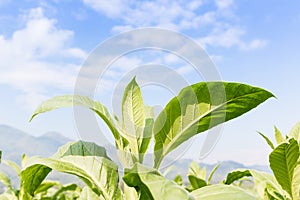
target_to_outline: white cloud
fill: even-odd
[[[234,1],[235,0],[215,0],[216,6],[220,9],[227,9],[231,7],[232,5],[233,7]]]
[[[242,28],[238,27],[230,27],[223,30],[224,29],[218,29],[214,31],[209,35],[205,37],[198,39],[199,43],[205,47],[208,45],[213,46],[219,46],[229,48],[235,46],[242,50],[251,50],[255,49],[260,48],[266,45],[266,41],[264,40],[256,39],[249,41],[251,42],[246,42],[242,40],[242,36],[246,33]]]
[[[56,25],[56,20],[45,17],[43,9],[39,7],[30,10],[23,18],[25,22],[24,28],[15,31],[10,38],[6,38],[0,34],[0,84],[4,84],[22,92],[17,102],[30,102],[25,99],[38,98],[35,102],[39,102],[48,95],[55,95],[48,92],[52,89],[69,90],[73,88],[76,77],[79,67],[76,63],[86,57],[86,53],[79,48],[73,47],[69,45],[74,33],[72,31],[59,29]],[[31,103],[30,108],[34,107],[36,103]],[[71,61],[66,65],[66,60]]]
[[[195,0],[189,2],[181,0],[176,1],[168,0],[139,1],[125,0],[115,0],[111,1],[99,0],[83,0],[85,4],[106,16],[122,22],[112,28],[112,32],[120,32],[129,30],[134,28],[154,26],[157,27],[168,28],[174,30],[193,33],[194,37],[199,37],[202,45],[209,46],[218,46],[228,48],[234,47],[235,46],[242,50],[246,50],[260,48],[267,44],[265,40],[255,38],[249,41],[244,41],[243,36],[247,34],[244,28],[236,24],[239,20],[234,14],[235,6],[234,0],[216,0],[210,2]],[[210,6],[203,7],[208,4]]]

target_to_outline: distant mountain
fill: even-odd
[[[71,140],[65,137],[58,133],[54,132],[49,132],[41,136],[37,137],[32,136],[18,129],[5,125],[0,125],[0,149],[2,152],[2,160],[10,160],[15,162],[20,165],[22,154],[26,154],[28,156],[32,156],[37,155],[41,156],[46,157],[50,156],[56,152],[58,148]],[[16,186],[19,184],[17,174],[9,167],[3,164],[0,165],[0,170],[9,175],[12,179],[12,183]],[[54,179],[59,180],[65,180],[65,183],[69,182],[74,180],[74,178],[65,178],[68,176],[63,175],[56,173],[52,173],[51,175]],[[1,190],[1,183],[0,185],[0,192]]]
[[[55,132],[49,132],[39,137],[35,137],[15,128],[5,125],[0,125],[0,148],[2,151],[2,155],[3,159],[6,159],[14,161],[18,163],[20,162],[21,156],[24,153],[29,156],[37,155],[42,156],[49,156],[56,152],[59,147],[71,140]]]

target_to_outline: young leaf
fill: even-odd
[[[215,172],[216,172],[220,165],[220,163],[216,164],[210,173],[209,178],[208,176],[207,184],[210,185],[212,178]]]
[[[195,190],[199,188],[203,187],[207,185],[206,180],[206,170],[205,168],[201,169],[199,165],[194,161],[193,161],[190,166],[188,176],[189,181],[191,186],[191,190]]]
[[[148,148],[150,142],[152,130],[153,119],[147,117],[147,110],[144,104],[141,92],[139,87],[134,77],[131,82],[127,86],[125,89],[122,101],[122,129],[129,143],[130,152],[136,155],[140,155],[138,159],[140,163],[142,163],[144,154]]]
[[[299,147],[297,142],[295,139],[291,139],[290,138],[289,143],[283,143],[276,148],[272,151],[269,157],[270,166],[276,178],[276,179],[283,189],[292,197],[293,197],[295,191],[293,191],[293,181],[294,171],[297,164],[297,162],[299,158]]]
[[[276,126],[274,126],[275,132],[275,138],[278,145],[284,142],[286,142],[286,139],[285,138]]]
[[[299,144],[300,142],[300,122],[297,123],[293,126],[295,127],[293,127],[288,135],[289,138],[294,138]]]
[[[191,187],[190,191],[192,191],[198,189],[202,187],[207,186],[207,184],[205,180],[197,177],[193,175],[188,175],[188,177],[190,184]]]
[[[225,181],[224,180],[224,184],[230,185],[231,184],[235,181],[239,180],[244,177],[251,176],[252,176],[249,170],[245,170],[241,171],[242,170],[235,170],[237,171],[233,171],[228,174]]]
[[[169,180],[161,175],[158,171],[144,166],[138,163],[135,163],[134,167],[130,169],[125,169],[125,174],[123,177],[124,182],[129,186],[136,189],[140,196],[140,200],[145,200],[143,199],[152,200],[158,200],[162,199],[167,200],[183,200],[181,199],[189,200],[193,199],[188,192],[174,182]]]
[[[265,195],[266,199],[269,200],[285,200],[286,198],[277,191],[275,190],[277,189],[273,188],[271,184],[267,183],[266,182]]]
[[[42,103],[37,109],[32,116],[30,120],[30,121],[34,120],[32,119],[39,114],[50,111],[56,109],[65,107],[82,106],[87,108],[95,112],[107,125],[111,131],[116,141],[117,147],[122,148],[127,145],[127,142],[125,138],[121,138],[120,134],[115,125],[112,118],[109,113],[106,107],[101,104],[100,102],[91,100],[91,99],[85,96],[75,95],[67,95],[63,96],[57,96]]]
[[[254,108],[269,98],[274,96],[271,93],[260,88],[238,83],[214,82],[209,82],[207,83],[198,83],[182,89],[178,96],[177,96],[170,101],[159,115],[155,121],[154,126],[155,148],[154,146],[155,156],[155,168],[158,168],[163,158],[170,152],[181,144],[197,134],[205,131],[224,122],[235,118],[245,113]]]
[[[179,174],[173,179],[174,181],[174,182],[181,186],[183,185],[183,180],[181,175]]]
[[[269,138],[262,133],[258,132],[265,140],[269,146],[273,149],[275,148],[273,144]]]
[[[216,200],[220,199],[237,200],[255,200],[256,198],[244,190],[239,187],[234,186],[230,185],[218,184],[214,184],[216,185],[210,185],[193,191],[191,194],[196,200]]]
[[[9,177],[4,173],[1,171],[0,172],[0,182],[2,182],[8,189],[12,189],[11,181]]]

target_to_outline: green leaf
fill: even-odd
[[[295,124],[288,135],[289,138],[294,138],[298,143],[299,145],[300,141],[300,122],[299,122]]]
[[[0,172],[0,182],[1,182],[10,189],[12,189],[11,181],[7,175],[1,171]]]
[[[209,185],[211,182],[213,176],[215,172],[216,172],[220,165],[220,163],[219,163],[217,164],[216,164],[210,173],[209,178],[208,176],[207,184]]]
[[[61,187],[63,186],[58,182],[54,181],[44,181],[44,182],[40,184],[36,190],[35,189],[34,195],[36,195],[40,193],[44,193],[51,188],[56,186],[60,188]]]
[[[190,165],[190,166],[189,170],[188,175],[193,175],[204,180],[206,179],[206,170],[205,166],[202,170],[200,167],[197,162],[193,161],[192,161]]]
[[[32,119],[39,114],[60,108],[78,106],[82,106],[87,108],[95,112],[107,125],[111,131],[116,141],[117,147],[123,147],[127,145],[127,142],[125,138],[121,138],[120,134],[115,125],[112,118],[109,113],[106,107],[101,104],[100,102],[91,100],[91,99],[85,96],[75,95],[65,95],[63,96],[57,96],[42,103],[37,109],[32,116],[30,120],[30,121],[34,120]]]
[[[294,171],[297,164],[297,162],[299,158],[299,147],[297,142],[295,139],[291,139],[290,138],[289,143],[283,143],[276,148],[272,151],[269,157],[270,166],[278,182],[285,191],[292,197],[294,196],[294,193],[292,185],[293,185],[293,181]]]
[[[235,181],[239,180],[244,177],[252,176],[249,170],[242,170],[244,171],[238,170],[234,170],[236,171],[233,171],[229,173],[228,174],[225,181],[224,180],[224,184],[230,185],[231,184]]]
[[[8,160],[3,160],[3,164],[4,163],[14,169],[18,176],[19,175],[21,174],[21,167],[20,169],[19,165],[12,161]]]
[[[300,164],[298,161],[298,163],[294,170],[293,180],[292,185],[293,191],[293,195],[294,199],[300,199]]]
[[[256,170],[250,170],[251,173],[254,180],[254,183],[255,189],[260,199],[264,199],[265,194],[265,190],[267,186],[268,185],[273,188],[279,193],[283,196],[285,196],[284,194],[286,193],[281,187],[276,180],[274,176],[270,174],[265,172],[261,172]]]
[[[145,113],[149,110],[145,107],[140,89],[134,77],[131,82],[127,86],[125,89],[122,101],[122,130],[126,137],[129,143],[130,152],[135,155],[138,155],[138,159],[141,164],[143,161],[143,157],[145,153],[148,148],[151,138],[152,130],[153,119],[147,117],[147,113]]]
[[[13,192],[9,190],[10,191],[7,191],[2,194],[0,194],[0,200],[19,200],[19,199]]]
[[[206,170],[205,168],[201,169],[199,165],[194,161],[193,161],[190,166],[188,174],[188,178],[191,186],[191,190],[195,190],[199,188],[203,187],[207,185],[206,180]]]
[[[191,187],[191,191],[195,190],[202,187],[207,186],[207,184],[205,180],[197,177],[193,175],[188,175],[188,177]]]
[[[104,199],[114,199],[114,197],[121,195],[118,185],[119,176],[118,176],[117,165],[110,160],[102,156],[106,156],[104,149],[91,142],[78,141],[69,143],[60,148],[56,154],[51,158],[41,158],[37,157],[27,158],[24,161],[25,166],[21,174],[21,193],[23,197],[28,197],[32,196],[41,183],[52,169],[61,172],[75,175],[82,179],[91,189],[99,195],[101,194]]]
[[[162,199],[167,200],[191,200],[193,199],[188,192],[178,185],[172,181],[162,176],[157,170],[146,167],[138,163],[135,163],[134,167],[130,169],[125,169],[125,174],[123,178],[124,182],[130,187],[134,187],[137,191],[141,200],[147,199],[148,200],[158,200]]]
[[[262,133],[258,132],[265,140],[269,146],[273,149],[275,148],[273,144],[269,138]]]
[[[224,122],[235,118],[245,113],[259,105],[261,103],[273,96],[270,92],[260,88],[238,83],[214,82],[209,82],[205,83],[198,83],[182,89],[178,96],[174,97],[166,106],[155,121],[154,126],[155,148],[154,146],[155,156],[155,168],[158,168],[164,156],[196,134],[203,132]]]
[[[286,198],[282,195],[276,191],[276,189],[272,187],[272,185],[268,183],[266,183],[265,193],[265,197],[269,200],[285,200]]]
[[[274,126],[275,132],[275,138],[278,145],[287,141],[286,140],[285,138],[276,126]]]
[[[183,180],[181,175],[179,174],[174,178],[174,182],[181,186],[183,185]]]
[[[79,198],[77,199],[80,200],[99,200],[99,198],[101,199],[95,192],[88,187],[84,187],[81,193]]]
[[[65,156],[73,155],[76,156],[76,155],[81,156],[93,156],[106,157],[104,158],[110,159],[107,155],[106,150],[105,148],[97,145],[93,142],[80,141],[77,141],[73,142],[69,142],[58,149],[58,151],[51,157],[54,158],[61,158]]]
[[[39,185],[44,178],[45,178],[44,174],[40,175],[34,172],[42,171],[47,174],[45,170],[40,170],[35,168],[41,168],[45,167],[49,169],[49,171],[52,169],[61,172],[75,175],[82,179],[89,187],[99,195],[101,194],[104,199],[108,200],[113,199],[117,196],[120,195],[120,191],[118,187],[118,176],[117,165],[111,161],[107,159],[102,157],[92,156],[66,156],[59,159],[33,157],[26,160],[27,164],[26,168],[22,172],[22,176],[24,192],[28,192],[31,196],[35,190]],[[40,178],[37,180],[35,179]]]
[[[52,169],[47,166],[41,165],[36,164],[25,168],[21,173],[21,177],[20,184],[21,184],[20,191],[20,195],[22,199],[31,199],[31,196],[33,196],[35,191],[50,172],[51,170]],[[28,157],[26,160],[26,162],[28,158],[29,159]]]
[[[238,187],[230,185],[218,184],[214,184],[216,185],[211,185],[204,187],[203,187],[192,192],[191,193],[192,196],[197,200],[224,200],[255,200],[256,198],[247,192]]]
[[[59,199],[64,198],[67,194],[71,192],[71,194],[76,195],[77,197],[76,192],[80,189],[78,188],[80,187],[75,184],[69,184],[65,186],[63,186],[57,191],[55,193],[52,197],[54,199]]]

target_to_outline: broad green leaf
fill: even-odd
[[[269,146],[273,149],[275,148],[273,144],[269,138],[262,133],[258,132],[265,140]]]
[[[80,139],[80,141],[70,142],[60,147],[56,153],[51,157],[54,158],[60,158],[66,156],[72,155],[85,156],[95,156],[104,157],[108,159],[111,159],[107,156],[106,149],[103,147],[99,146],[92,142],[81,141]]]
[[[82,106],[87,108],[95,112],[107,125],[111,131],[116,141],[117,147],[123,148],[123,147],[127,145],[127,142],[125,138],[121,138],[120,134],[115,125],[112,118],[109,113],[106,107],[101,104],[100,102],[91,100],[91,99],[85,96],[75,95],[66,95],[64,96],[57,96],[42,103],[37,109],[32,116],[30,120],[30,121],[34,120],[32,119],[39,114],[50,111],[56,109],[65,107]]]
[[[21,199],[26,199],[24,200],[30,199],[34,194],[35,190],[39,187],[42,182],[50,172],[51,170],[52,169],[47,166],[41,165],[36,164],[25,168],[21,173],[21,177],[20,184],[21,185],[20,189],[20,193]],[[30,159],[28,158],[25,160],[27,161]]]
[[[92,190],[88,187],[84,187],[82,190],[82,191],[79,198],[77,199],[80,200],[96,200],[103,199],[101,198]]]
[[[249,170],[236,170],[234,171],[233,171],[227,174],[227,176],[224,182],[224,184],[230,185],[231,184],[235,181],[239,180],[244,177],[252,176]]]
[[[144,104],[141,92],[139,87],[134,77],[131,82],[130,82],[125,89],[122,101],[122,130],[126,137],[129,142],[130,153],[140,156],[137,158],[141,164],[143,161],[143,157],[145,153],[148,148],[151,138],[152,130],[153,119],[147,117],[147,112],[148,110]]]
[[[191,190],[195,190],[199,188],[203,187],[207,185],[206,180],[206,170],[205,168],[201,169],[199,165],[195,162],[193,161],[190,166],[188,174],[188,178],[190,183],[191,189]]]
[[[297,164],[297,162],[299,158],[299,147],[297,142],[295,139],[291,139],[290,138],[289,143],[283,143],[276,148],[272,151],[269,157],[270,166],[278,182],[285,191],[292,197],[294,196],[293,185],[293,181],[294,171]]]
[[[106,157],[106,153],[103,147],[97,146],[95,143],[79,141],[77,142],[71,142],[61,147],[55,155],[51,158],[45,158],[33,157],[24,159],[24,169],[21,174],[21,190],[22,196],[32,196],[37,188],[49,173],[52,169],[61,172],[72,174],[77,176],[80,178],[99,195],[102,194],[107,199],[114,195],[119,195],[120,192],[117,186],[118,184],[118,176],[117,165],[108,159]]]
[[[191,200],[193,199],[188,192],[172,181],[162,176],[157,170],[146,167],[138,163],[136,163],[133,168],[129,169],[125,169],[125,174],[123,178],[124,181],[127,185],[136,189],[139,195],[139,200],[158,200],[162,199],[167,200]]]
[[[293,126],[295,127],[293,127],[288,135],[290,138],[294,138],[299,144],[300,142],[300,122],[297,123]]]
[[[105,200],[115,199],[115,197],[120,196],[120,191],[118,187],[118,176],[117,165],[111,161],[103,157],[91,156],[71,156],[65,156],[59,159],[49,158],[45,158],[33,157],[26,160],[27,164],[26,168],[22,172],[22,176],[24,192],[28,192],[31,196],[35,190],[39,185],[41,183],[40,179],[36,181],[39,176],[43,180],[45,177],[33,172],[39,172],[36,168],[46,167],[50,170],[52,169],[61,172],[75,175],[82,179],[89,187],[99,195],[101,194]],[[40,170],[44,172],[46,170]]]
[[[275,134],[275,138],[278,145],[287,141],[286,140],[285,138],[276,126],[274,126]]]
[[[283,196],[285,196],[285,194],[287,194],[281,187],[276,180],[274,176],[270,174],[265,172],[261,172],[256,170],[250,170],[251,173],[254,180],[254,186],[259,198],[259,199],[263,199],[265,195],[265,190],[267,186],[268,185],[273,188],[279,193]]]
[[[196,200],[255,200],[256,198],[252,195],[240,188],[235,186],[229,185],[220,184],[216,184],[214,185],[210,185],[193,191],[191,194]]]
[[[206,83],[198,83],[182,89],[178,96],[174,97],[166,106],[156,119],[154,125],[154,129],[155,145],[154,149],[155,153],[155,168],[158,168],[164,156],[196,134],[203,132],[224,122],[235,118],[249,111],[274,95],[269,92],[260,88],[238,83],[216,82],[208,82]]]
[[[216,164],[210,173],[209,178],[208,176],[207,184],[209,185],[211,182],[213,176],[215,172],[216,172],[220,165],[220,163],[219,163],[217,164]]]

